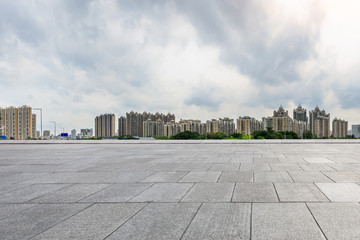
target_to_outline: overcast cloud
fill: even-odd
[[[20,1],[0,0],[0,107],[27,105],[43,108],[44,120],[44,129],[52,129],[50,121],[56,120],[58,126],[68,131],[74,128],[94,128],[94,117],[103,113],[114,113],[118,117],[129,111],[172,112],[179,118],[191,118],[204,120],[226,116],[233,118],[248,115],[258,118],[269,116],[281,104],[290,111],[300,103],[310,111],[317,105],[331,114],[331,118],[338,117],[348,120],[351,124],[360,123],[359,103],[360,99],[360,3],[356,0],[339,1],[287,0],[189,1],[126,1],[96,0],[92,1],[76,0],[42,1],[28,0]]]

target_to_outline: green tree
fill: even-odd
[[[188,131],[184,131],[172,136],[171,139],[199,139],[200,134],[196,132]]]

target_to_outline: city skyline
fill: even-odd
[[[93,116],[106,112],[118,114],[133,110],[155,112],[173,112],[178,118],[204,120],[225,116],[235,119],[243,113],[257,119],[269,115],[281,104],[288,109],[294,109],[299,103],[309,109],[319,105],[335,116],[346,119],[351,125],[360,123],[359,65],[360,37],[359,14],[360,2],[352,0],[345,3],[338,1],[282,0],[270,1],[135,1],[51,1],[45,2],[20,0],[16,1],[5,0],[0,2],[0,87],[2,91],[0,106],[18,106],[27,105],[43,109],[43,129],[53,129],[51,121],[56,121],[59,127],[69,130],[93,127]]]

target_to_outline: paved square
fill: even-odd
[[[104,141],[82,144],[0,144],[0,239],[186,239],[329,239],[360,239],[360,148],[360,144],[320,144],[302,143],[282,144],[278,142],[255,144],[235,144],[213,141],[202,144],[167,144],[166,141],[161,144],[108,144]]]

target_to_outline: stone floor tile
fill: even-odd
[[[240,167],[240,163],[231,163],[229,164],[213,164],[213,165],[209,170],[209,171],[218,172],[229,171],[234,172],[238,171]]]
[[[179,180],[179,182],[194,182],[192,183],[199,182],[217,182],[221,174],[221,172],[189,172],[189,173]]]
[[[323,173],[334,181],[337,182],[360,182],[360,174],[350,171],[333,171],[329,172],[323,172]]]
[[[243,171],[241,172],[223,172],[220,177],[218,181],[219,182],[226,182],[230,183],[241,182],[253,182],[253,172],[251,171],[246,171],[248,172]]]
[[[182,239],[192,239],[196,240],[201,239],[225,239],[229,240],[234,239],[250,239],[250,223],[251,205],[244,203],[204,203],[199,210]]]
[[[69,184],[35,184],[27,187],[21,188],[17,190],[0,195],[0,203],[23,203],[25,202],[33,199],[51,192],[53,192],[62,188],[69,186]]]
[[[326,236],[328,240],[351,239],[360,239],[360,204],[356,203],[334,203],[324,204],[314,203],[310,203],[306,205],[308,205],[317,222],[323,231]]]
[[[18,213],[28,209],[32,207],[36,206],[36,204],[0,204],[0,220]]]
[[[116,172],[115,175],[109,178],[102,181],[104,183],[119,183],[123,182],[134,183],[140,181],[145,178],[155,173],[153,172]]]
[[[53,239],[66,240],[64,239],[72,240],[76,239],[80,240],[87,239],[104,239],[144,207],[146,206],[146,204],[136,203],[102,203],[98,204],[95,204],[81,212],[58,224],[52,228],[36,236],[33,240],[38,240],[42,239],[44,240]]]
[[[0,221],[0,239],[3,240],[24,239],[28,239],[46,230],[60,222],[81,211],[90,205],[88,204],[40,204],[27,210],[17,214],[4,219]]]
[[[235,188],[232,199],[232,202],[278,202],[278,198],[274,187],[272,183],[236,183]]]
[[[287,172],[254,172],[254,182],[257,183],[268,183],[285,182],[289,182],[287,183],[293,182],[292,178],[290,176]]]
[[[192,183],[157,183],[152,186],[133,198],[128,201],[133,202],[179,202],[182,198],[189,190],[194,184]]]
[[[309,163],[333,163],[335,162],[330,160],[330,159],[323,157],[304,157],[304,160]]]
[[[279,164],[270,164],[271,170],[272,171],[303,171],[303,170],[298,164],[294,163],[283,163]]]
[[[271,240],[289,239],[294,240],[312,240],[325,239],[322,233],[305,204],[303,203],[254,203],[252,211],[252,240],[262,240],[264,239]]]
[[[63,188],[59,190],[55,191],[34,199],[28,202],[35,203],[57,203],[76,202],[93,194],[100,191],[105,188],[110,186],[110,184],[75,184],[68,187]]]
[[[278,195],[281,202],[329,202],[329,201],[323,193],[312,183],[274,183]]]
[[[316,183],[316,184],[325,195],[333,202],[360,202],[360,186],[355,183]]]
[[[334,182],[320,171],[289,171],[289,173],[292,178],[295,182],[310,183],[319,182]]]
[[[320,163],[307,163],[303,164],[299,163],[298,165],[305,171],[335,171],[335,169],[330,166],[332,164]]]
[[[231,200],[232,195],[234,186],[234,183],[196,183],[185,196],[181,201],[184,202],[230,202]]]
[[[189,172],[157,172],[147,177],[140,181],[141,182],[155,182],[153,183],[160,182],[169,182],[169,183],[173,182],[177,182],[184,176]]]
[[[271,171],[271,169],[269,163],[259,163],[255,164],[251,163],[250,164],[244,163],[245,164],[241,164],[239,172],[240,171]]]
[[[199,203],[151,203],[143,209],[108,237],[107,240],[119,240],[123,239],[125,240],[140,239],[144,240],[149,239],[163,240],[176,239],[180,239],[189,224],[198,210],[200,205]]]
[[[88,197],[87,197],[80,201],[83,202],[125,202],[132,198],[143,191],[150,187],[153,184],[147,183],[118,183],[104,189]]]

